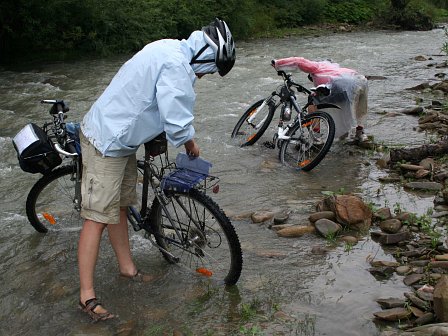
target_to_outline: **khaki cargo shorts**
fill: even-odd
[[[137,177],[137,166],[135,154],[124,157],[104,157],[86,138],[80,131],[83,167],[81,190],[82,202],[81,215],[83,218],[106,224],[118,224],[120,220],[120,207],[126,207],[137,203],[136,187]]]

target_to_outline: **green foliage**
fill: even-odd
[[[227,21],[237,41],[251,37],[274,36],[279,32],[285,34],[304,26],[330,22],[343,22],[353,24],[360,24],[380,18],[407,29],[427,29],[432,23],[434,17],[448,16],[447,0],[258,0],[126,0],[2,0],[0,4],[0,63],[20,60],[19,55],[34,59],[41,55],[62,59],[69,54],[87,54],[104,55],[114,53],[135,52],[151,41],[163,38],[186,38],[193,31],[207,24],[215,17],[220,17]]]
[[[351,1],[331,2],[326,10],[326,14],[329,20],[336,22],[343,22],[353,24],[357,24],[371,20],[373,17],[374,11],[370,7],[368,3],[362,0],[353,0]]]

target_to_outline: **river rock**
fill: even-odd
[[[415,173],[415,177],[418,179],[422,179],[422,178],[426,177],[432,173],[428,170],[425,169],[421,169],[419,170]]]
[[[356,237],[352,236],[341,236],[339,239],[344,242],[348,244],[353,245],[357,244],[358,240]]]
[[[314,225],[318,233],[324,237],[327,237],[333,235],[342,230],[342,226],[340,224],[325,218],[324,218],[317,220],[314,224]]]
[[[384,309],[387,309],[400,307],[404,307],[406,303],[406,300],[402,299],[394,298],[387,298],[383,299],[379,299],[375,301]]]
[[[311,253],[317,255],[324,255],[330,251],[327,247],[318,245],[314,246],[313,246],[311,250]]]
[[[422,166],[409,164],[400,164],[400,168],[406,170],[413,171],[417,171],[421,169],[425,169]]]
[[[294,225],[277,231],[277,235],[281,237],[300,237],[308,233],[313,233],[315,232],[315,228],[311,225],[307,226],[303,225]]]
[[[353,195],[333,195],[325,199],[325,203],[328,203],[331,209],[336,215],[337,222],[355,229],[366,229],[370,227],[372,218],[372,212],[368,206],[364,203],[360,197]]]
[[[378,232],[374,231],[376,232],[371,232],[371,236],[375,239],[381,244],[387,245],[396,244],[403,241],[409,240],[411,237],[411,233],[407,232],[401,232],[393,234],[389,234],[382,232]]]
[[[442,261],[448,261],[448,254],[444,254],[442,255],[436,255],[434,256],[435,260]]]
[[[309,217],[309,221],[314,224],[317,220],[325,218],[326,219],[332,220],[336,219],[335,214],[331,211],[322,211],[311,214]]]
[[[433,170],[436,164],[435,165],[435,160],[431,158],[425,158],[419,162],[419,165],[423,167],[425,169],[431,171]]]
[[[391,233],[393,234],[399,232],[402,226],[402,224],[400,220],[393,218],[391,219],[385,220],[379,223],[380,229],[387,233]]]
[[[427,302],[417,297],[415,294],[411,293],[404,293],[404,296],[408,299],[417,307],[425,311],[429,309],[430,308],[430,304]]]
[[[433,313],[431,312],[426,312],[421,316],[417,318],[414,322],[414,325],[418,326],[427,324],[433,322],[435,319],[435,317]],[[437,335],[443,335],[441,334],[434,334]],[[447,335],[448,335],[448,334],[444,334]]]
[[[399,275],[404,275],[410,272],[411,270],[411,268],[409,266],[405,265],[401,266],[400,266],[396,268],[396,273]]]
[[[441,279],[436,283],[434,290],[434,298],[433,305],[434,311],[439,321],[444,322],[448,322],[448,275],[442,275]]]
[[[392,218],[392,214],[390,208],[388,207],[384,207],[375,211],[373,215],[374,218],[383,221]]]
[[[289,214],[287,213],[277,213],[279,214],[275,214],[273,221],[274,221],[274,224],[283,224],[288,220],[289,216]]]
[[[414,316],[418,318],[422,317],[425,313],[425,312],[418,308],[413,306],[410,306],[409,308]]]
[[[407,275],[403,280],[404,284],[408,286],[410,286],[414,284],[419,282],[419,281],[423,279],[424,275],[423,274],[419,274],[414,273]]]
[[[411,314],[412,313],[405,308],[396,307],[398,308],[393,308],[374,313],[374,316],[380,319],[388,321],[395,321],[404,320],[410,317]]]
[[[442,190],[443,186],[441,183],[435,182],[431,182],[427,181],[429,182],[409,182],[405,184],[404,185],[405,188],[416,190],[424,190],[437,191]]]
[[[275,213],[270,211],[259,211],[252,214],[251,217],[253,223],[261,223],[270,220],[274,217]]]
[[[408,115],[420,115],[424,111],[423,107],[419,106],[414,106],[416,107],[412,107],[406,108],[401,110],[400,113]]]
[[[270,228],[275,231],[278,231],[288,227],[294,226],[296,224],[281,224],[277,225],[272,225]]]

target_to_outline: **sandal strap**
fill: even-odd
[[[86,311],[90,311],[94,312],[94,310],[97,306],[101,305],[97,298],[91,298],[93,299],[86,300],[84,306]]]

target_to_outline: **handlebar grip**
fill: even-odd
[[[271,65],[274,66],[275,66],[275,59],[271,60]]]

